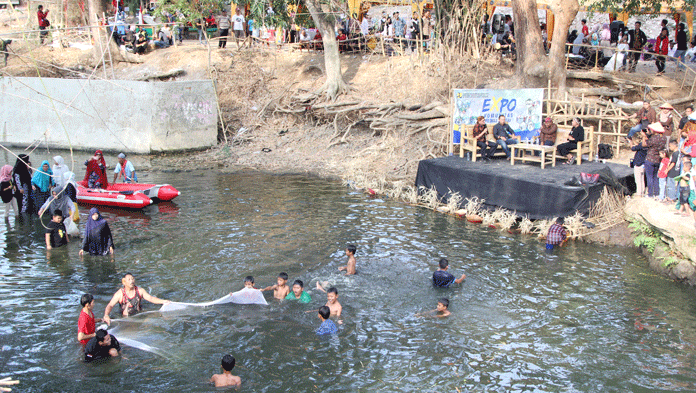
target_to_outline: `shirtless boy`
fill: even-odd
[[[356,264],[355,253],[357,249],[355,245],[348,244],[345,252],[348,257],[348,261],[346,266],[339,267],[339,271],[346,271],[346,275],[352,275],[356,274]]]
[[[330,310],[330,315],[340,317],[342,311],[342,307],[338,300],[338,290],[334,287],[330,287],[327,292],[319,282],[317,283],[317,289],[327,293],[327,303],[325,304]]]
[[[134,276],[130,273],[126,273],[122,279],[123,288],[116,292],[107,306],[106,306],[103,318],[104,322],[110,325],[111,321],[109,315],[115,305],[119,304],[121,308],[121,313],[123,317],[127,317],[133,315],[142,310],[142,299],[155,304],[167,304],[171,301],[161,299],[151,295],[145,290],[136,286]]]
[[[278,276],[277,280],[277,284],[261,289],[263,291],[273,290],[273,294],[274,298],[281,300],[285,299],[285,297],[289,294],[290,290],[289,286],[287,284],[288,278],[288,274],[282,271]]]
[[[237,386],[241,384],[241,380],[240,377],[232,375],[231,371],[234,367],[236,361],[234,357],[228,354],[222,357],[221,366],[224,371],[220,374],[215,374],[211,377],[210,382],[214,384],[215,387],[233,386]]]

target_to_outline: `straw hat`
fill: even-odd
[[[664,133],[665,131],[665,130],[661,123],[657,122],[651,124],[647,127],[650,129],[654,132],[660,133]]]
[[[670,104],[667,102],[666,102],[659,107],[661,109],[667,109],[674,110],[674,107]]]

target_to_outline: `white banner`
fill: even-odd
[[[508,124],[522,140],[529,139],[538,135],[542,122],[543,89],[498,90],[484,89],[454,89],[453,128],[453,143],[460,143],[460,127],[474,125],[478,116],[484,116],[487,124],[491,126],[498,122],[499,115],[504,115]],[[492,128],[488,131],[492,132]]]

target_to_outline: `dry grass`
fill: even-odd
[[[506,209],[498,207],[491,215],[492,217],[496,221],[502,230],[508,230],[512,228],[515,224],[518,218],[515,212],[510,211]]]
[[[521,234],[527,235],[531,233],[534,229],[534,222],[529,219],[527,215],[521,219],[521,220],[518,227],[520,231]]]
[[[555,222],[556,218],[554,218],[550,220],[538,220],[534,221],[534,233],[537,233],[540,238],[544,238],[547,234],[549,229]]]
[[[496,220],[493,214],[494,213],[487,210],[483,209],[479,213],[479,215],[482,219],[482,224],[485,225],[490,226],[495,224]]]
[[[407,203],[414,205],[418,204],[418,193],[414,186],[406,186],[403,191],[401,198]]]
[[[465,215],[469,216],[470,215],[478,215],[482,212],[485,200],[477,197],[473,197],[471,198],[467,198],[463,210],[465,211]]]
[[[585,218],[577,211],[574,215],[566,217],[565,220],[564,227],[567,229],[569,238],[576,238],[580,237],[586,228],[583,223]]]
[[[419,187],[419,192],[420,194],[418,198],[418,203],[422,205],[426,206],[432,209],[436,209],[440,203],[440,199],[439,198],[438,193],[434,185],[429,189],[427,189],[423,186]]]
[[[448,211],[453,213],[457,211],[460,207],[463,199],[461,195],[457,192],[453,192],[449,189],[449,197],[447,203]]]

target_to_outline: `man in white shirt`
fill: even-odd
[[[243,15],[241,15],[241,9],[237,7],[236,12],[232,19],[234,35],[239,50],[240,45],[239,41],[245,39],[244,28],[245,23],[245,19]]]

